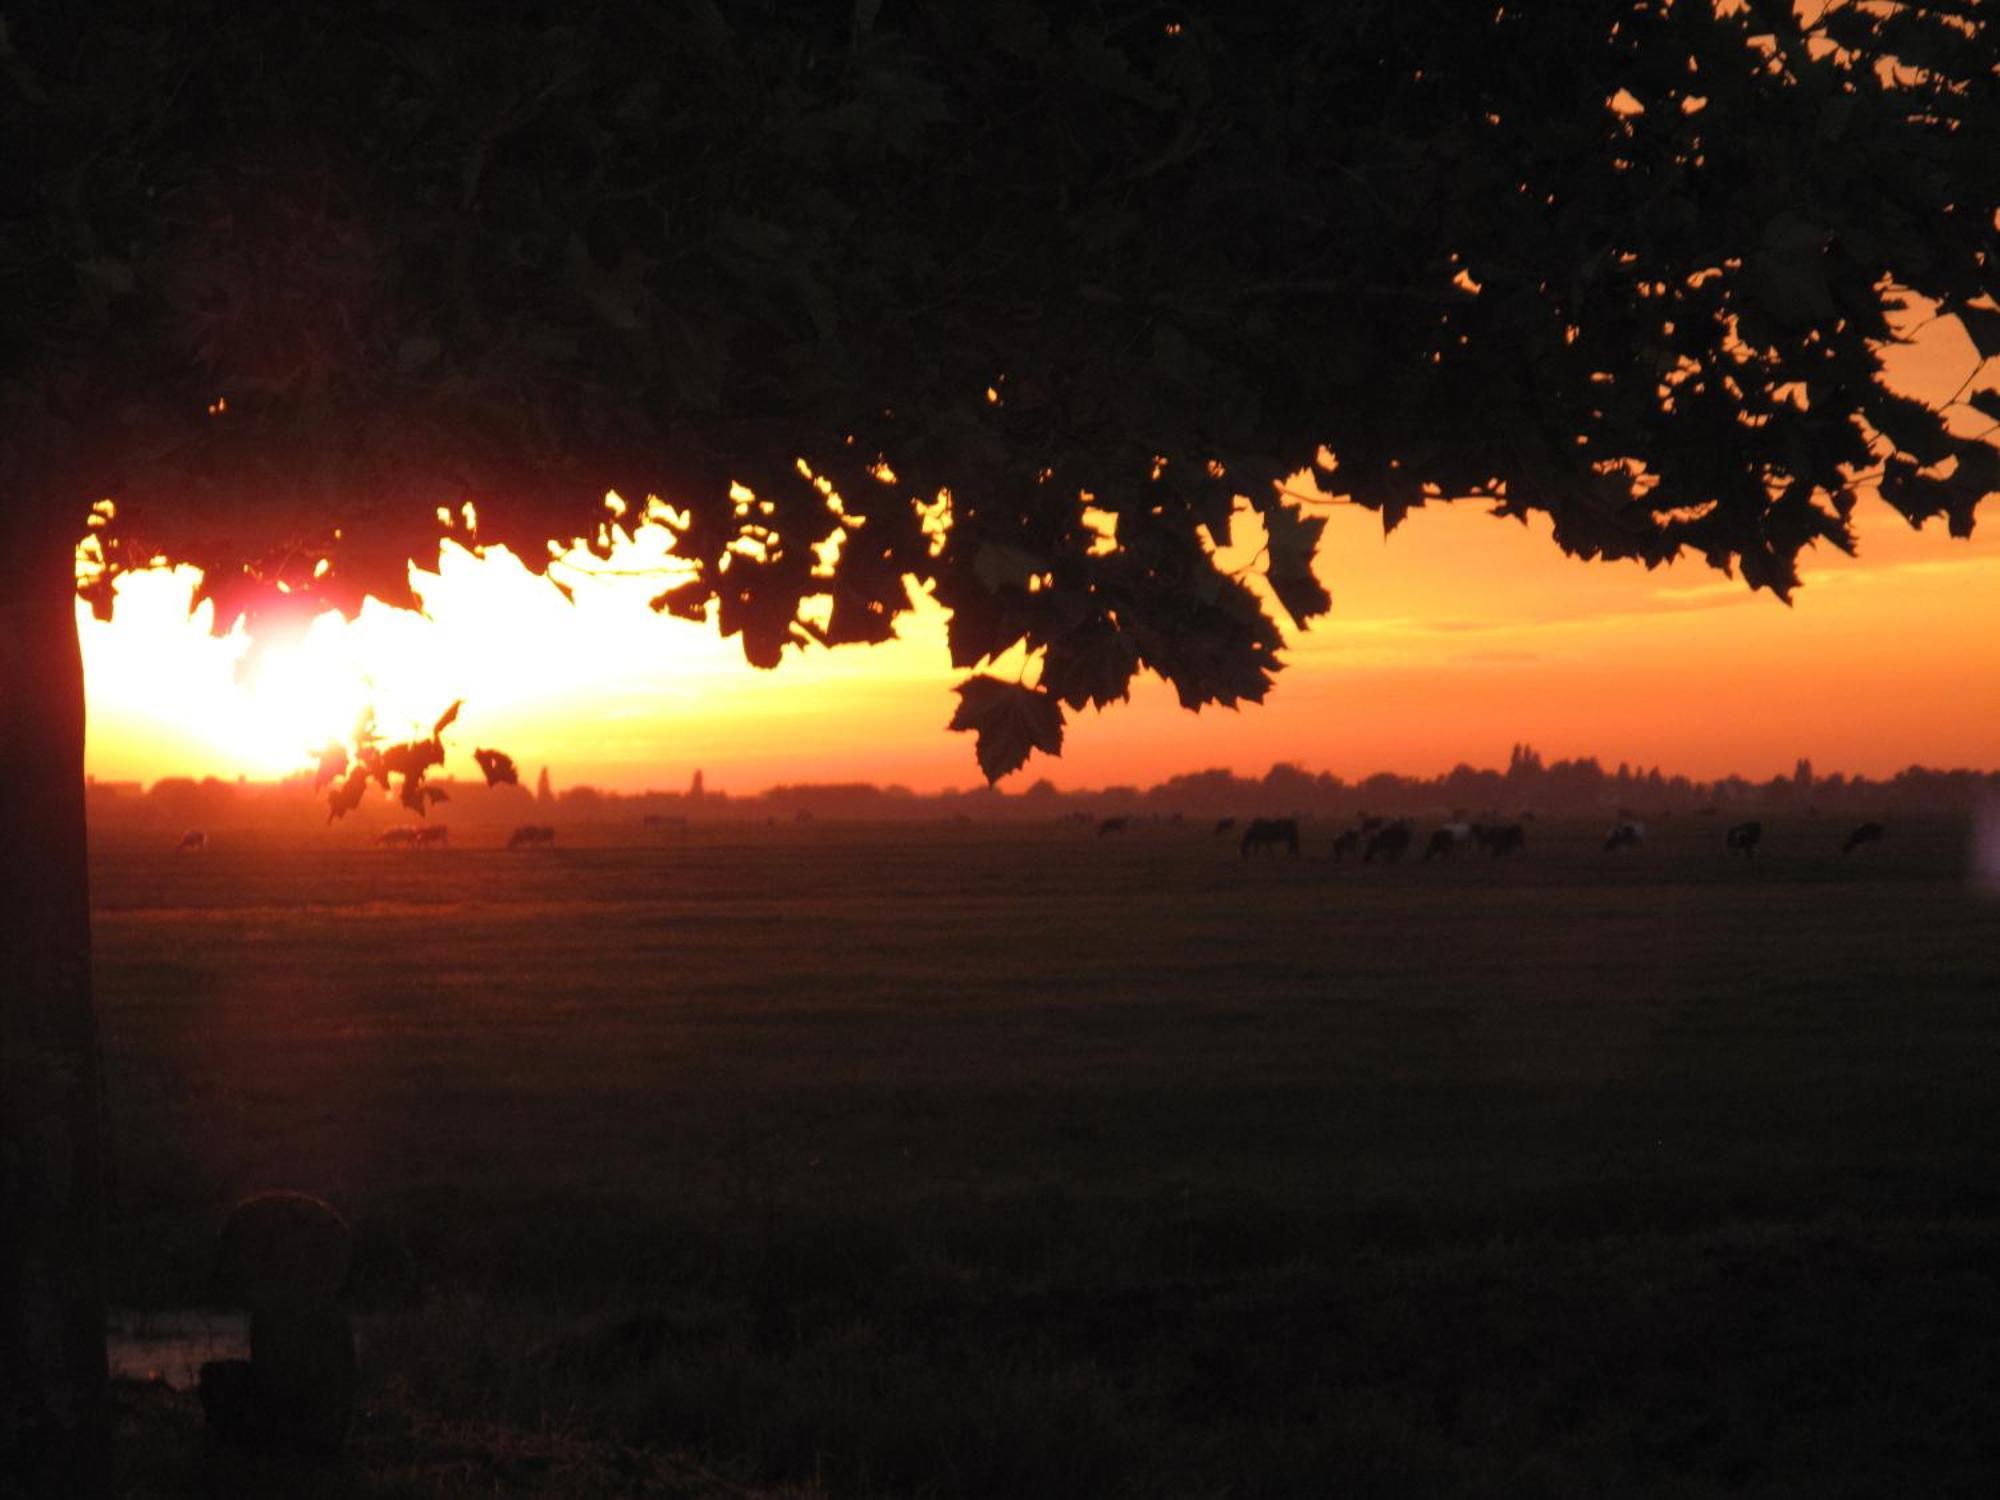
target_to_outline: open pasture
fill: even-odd
[[[369,1411],[356,1447],[365,1469],[414,1423],[686,1454],[746,1481],[838,1495],[1983,1494],[2000,1457],[2000,900],[1975,886],[1964,826],[1893,822],[1886,842],[1842,859],[1845,822],[1769,820],[1755,861],[1724,855],[1722,819],[1655,823],[1643,848],[1602,854],[1603,824],[1531,824],[1526,857],[1372,867],[1325,858],[1334,829],[1307,824],[1304,855],[1244,858],[1208,824],[847,826],[578,830],[550,849],[375,850],[350,829],[307,838],[212,831],[204,853],[115,833],[94,848],[97,954],[115,1164],[112,1300],[127,1307],[181,1308],[204,1299],[212,1231],[236,1196],[273,1185],[323,1193],[355,1221]],[[600,1493],[550,1464],[504,1493]],[[376,1492],[453,1494],[384,1465]]]

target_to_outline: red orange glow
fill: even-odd
[[[2000,518],[1988,511],[1970,543],[1912,531],[1879,504],[1861,513],[1861,557],[1817,556],[1791,609],[1691,562],[1656,570],[1565,559],[1541,529],[1496,522],[1473,506],[1431,507],[1385,541],[1372,514],[1335,509],[1321,567],[1335,614],[1293,642],[1288,669],[1265,707],[1187,715],[1157,683],[1141,687],[1127,707],[1075,718],[1062,761],[1032,761],[1016,780],[1046,775],[1064,786],[1146,781],[1215,764],[1254,774],[1283,759],[1356,777],[1381,768],[1434,772],[1463,759],[1492,764],[1523,738],[1554,754],[1597,754],[1695,774],[1770,773],[1807,754],[1823,767],[1882,774],[1912,762],[2000,766]],[[775,674],[754,671],[710,629],[650,613],[647,577],[564,575],[577,589],[574,607],[504,554],[482,560],[448,550],[437,573],[416,575],[429,618],[369,606],[353,623],[329,617],[238,673],[248,642],[208,637],[206,613],[187,618],[188,572],[134,576],[123,582],[113,624],[82,620],[92,728],[88,767],[102,779],[151,779],[166,774],[284,775],[373,704],[388,734],[422,728],[453,697],[467,700],[456,745],[498,744],[573,781],[623,788],[678,785],[698,766],[716,783],[747,791],[778,781],[866,779],[930,788],[976,781],[967,739],[943,731],[952,703],[940,608],[923,607],[886,646],[793,654]],[[663,538],[647,532],[611,565],[622,574],[657,561]]]
[[[1386,540],[1374,514],[1336,506],[1318,565],[1334,614],[1291,642],[1288,668],[1266,706],[1188,715],[1160,683],[1141,682],[1128,706],[1072,719],[1062,761],[1031,760],[1015,783],[1045,775],[1063,786],[1143,783],[1210,765],[1256,774],[1282,759],[1352,777],[1383,769],[1435,774],[1462,760],[1494,765],[1521,739],[1554,756],[1593,754],[1700,776],[1786,772],[1801,754],[1825,769],[1880,775],[1913,763],[2000,767],[2000,507],[1989,503],[1970,542],[1912,530],[1879,500],[1858,512],[1859,557],[1813,553],[1792,608],[1690,561],[1659,569],[1574,561],[1557,552],[1545,522],[1511,526],[1467,504],[1427,507]],[[969,741],[944,731],[953,703],[941,608],[924,602],[884,646],[791,653],[776,673],[755,672],[711,629],[651,613],[666,534],[645,528],[607,565],[580,556],[556,571],[576,591],[574,608],[503,552],[483,559],[448,548],[435,572],[415,575],[428,618],[370,606],[352,623],[327,618],[238,673],[249,642],[208,636],[206,613],[188,619],[189,572],[128,576],[109,626],[80,614],[91,716],[88,768],[102,779],[151,779],[168,774],[286,775],[370,704],[388,736],[424,731],[445,702],[466,700],[449,774],[470,775],[474,744],[504,745],[526,766],[555,766],[563,780],[626,789],[682,784],[695,767],[738,792],[786,781],[863,779],[929,789],[977,782]],[[1893,379],[1917,398],[1942,403],[1982,373],[1977,355],[1949,318],[1887,353]],[[1255,553],[1254,527],[1237,527],[1239,552]]]

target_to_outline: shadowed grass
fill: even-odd
[[[1693,819],[1609,860],[1591,828],[1536,827],[1528,860],[1380,870],[1313,859],[1242,862],[1198,830],[1138,827],[1122,841],[1071,829],[749,829],[512,857],[478,848],[423,855],[257,841],[192,861],[107,842],[97,857],[98,946],[118,1169],[113,1272],[118,1301],[170,1307],[201,1299],[213,1229],[235,1196],[268,1185],[324,1192],[354,1218],[371,1397],[413,1431],[561,1432],[631,1453],[690,1453],[738,1479],[864,1494],[1761,1494],[1982,1493],[2000,1431],[1999,908],[1967,886],[1960,828],[1901,824],[1871,859],[1838,857],[1839,828],[1774,823],[1757,865],[1724,860],[1719,826]]]

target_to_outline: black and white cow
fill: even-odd
[[[1407,854],[1414,836],[1413,826],[1407,818],[1381,822],[1369,837],[1363,851],[1364,862],[1373,862],[1379,853],[1387,862],[1398,862]]]
[[[1434,858],[1449,858],[1472,843],[1474,835],[1470,824],[1452,821],[1433,831],[1426,845],[1422,861],[1427,862]]]

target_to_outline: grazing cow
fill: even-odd
[[[1883,823],[1875,821],[1867,821],[1855,828],[1844,843],[1842,850],[1843,855],[1851,854],[1855,850],[1867,844],[1880,842],[1886,834],[1886,828]]]
[[[1362,832],[1357,828],[1350,828],[1339,833],[1333,841],[1332,854],[1335,859],[1341,859],[1350,853],[1357,853],[1361,850]]]
[[[449,830],[447,826],[439,824],[431,824],[414,829],[414,844],[418,847],[443,847],[449,843]]]
[[[544,846],[552,846],[555,840],[555,831],[553,827],[542,825],[523,825],[515,829],[509,837],[507,848],[511,850],[527,847]]]
[[[1101,837],[1111,834],[1124,832],[1128,829],[1130,820],[1125,816],[1105,817],[1099,824],[1097,830],[1097,835]]]
[[[1298,821],[1294,818],[1255,818],[1248,825],[1241,840],[1240,853],[1247,858],[1254,850],[1275,849],[1282,844],[1291,856],[1298,855],[1300,839]]]
[[[205,851],[207,844],[205,831],[198,829],[189,829],[181,836],[175,851],[180,853]]]
[[[378,847],[410,847],[416,842],[416,829],[398,826],[385,830],[376,838],[375,843]]]
[[[1236,822],[1235,817],[1226,817],[1219,820],[1214,826],[1214,835],[1219,836],[1234,829]]]
[[[1646,830],[1644,824],[1630,819],[1623,819],[1613,824],[1606,837],[1603,847],[1606,853],[1629,847],[1637,847],[1643,844]]]
[[[1525,852],[1525,827],[1519,823],[1506,824],[1485,824],[1475,825],[1472,830],[1473,839],[1485,848],[1495,858]]]
[[[1754,852],[1761,839],[1761,821],[1748,821],[1733,826],[1727,830],[1725,845],[1726,853],[1742,852],[1746,858],[1754,860]]]
[[[1458,822],[1446,824],[1434,831],[1427,843],[1423,857],[1424,862],[1439,857],[1450,857],[1471,841],[1473,835],[1469,824]]]
[[[1413,838],[1413,827],[1406,818],[1380,823],[1368,839],[1363,852],[1364,862],[1373,862],[1378,853],[1390,862],[1400,861],[1408,851]]]

